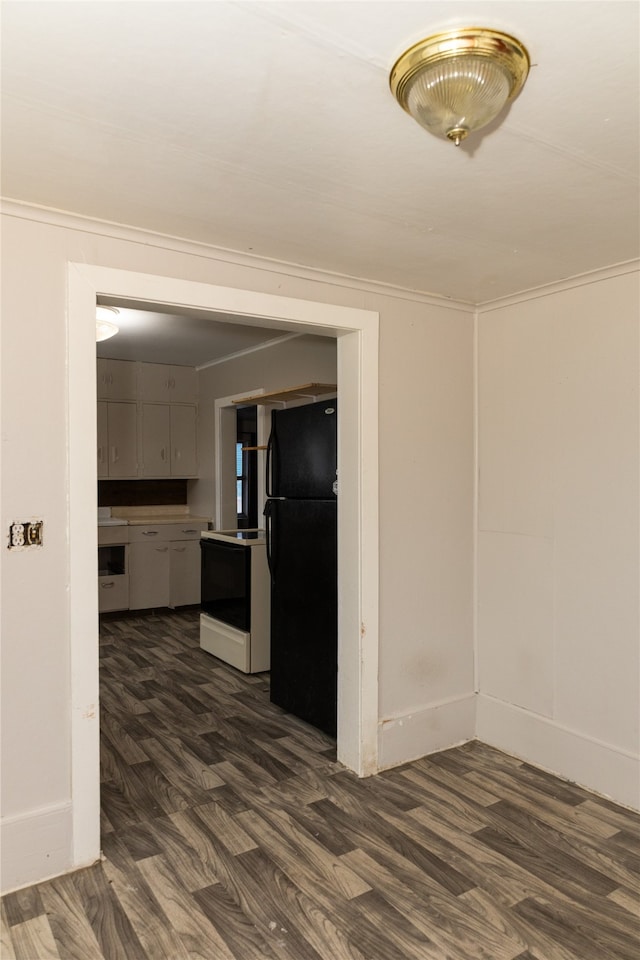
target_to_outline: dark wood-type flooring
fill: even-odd
[[[96,866],[5,896],[2,911],[2,960],[319,960],[639,960],[640,818],[608,801],[475,741],[362,781],[336,763],[334,742],[269,703],[267,675],[243,676],[198,648],[197,610],[106,620],[101,628],[103,861]]]

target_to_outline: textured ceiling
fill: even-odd
[[[6,197],[268,257],[476,303],[638,257],[638,182],[640,94],[637,2],[465,2],[274,2],[36,2],[3,0],[2,12],[2,193]],[[533,65],[525,90],[498,122],[457,148],[424,132],[397,106],[388,89],[388,70],[404,48],[434,30],[470,24],[491,26],[514,34],[528,47]]]

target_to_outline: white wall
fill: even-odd
[[[393,322],[380,326],[380,388],[386,399],[380,410],[380,496],[381,500],[380,551],[381,634],[386,638],[380,649],[380,764],[384,768],[470,738],[475,727],[472,625],[473,554],[469,535],[473,528],[473,500],[470,488],[473,472],[473,440],[470,413],[473,407],[473,378],[465,372],[472,363],[473,346],[467,313],[448,309],[430,310],[427,314],[416,304],[405,303],[400,311],[390,301],[384,315],[392,314]],[[467,543],[469,552],[459,549]]]
[[[2,368],[3,460],[2,523],[5,533],[11,519],[44,518],[44,547],[3,553],[2,577],[3,885],[6,890],[72,868],[70,644],[69,570],[70,566],[69,433],[67,346],[67,264],[71,261],[380,311],[379,411],[380,415],[380,534],[383,554],[380,578],[380,717],[382,763],[402,762],[429,745],[444,746],[473,735],[472,716],[463,704],[471,699],[472,653],[469,630],[472,604],[470,565],[472,538],[472,312],[463,306],[361,285],[298,269],[286,270],[206,248],[62,217],[39,223],[37,213],[14,206],[2,219]],[[96,642],[88,628],[87,644]]]
[[[478,737],[631,805],[639,806],[639,640],[638,597],[639,520],[638,273],[615,275],[613,271],[572,286],[479,312],[478,325],[479,514],[478,531]]]

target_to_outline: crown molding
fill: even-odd
[[[437,294],[418,291],[364,278],[360,278],[312,267],[245,253],[201,242],[118,223],[94,218],[58,209],[41,206],[9,198],[0,198],[0,213],[6,216],[129,242],[141,244],[172,252],[182,253],[258,270],[282,274],[292,278],[301,279],[404,300],[473,313],[476,306],[471,302],[451,299]]]
[[[478,304],[477,309],[478,315],[520,303],[554,295],[569,290],[640,271],[640,259],[634,259],[604,268],[581,274],[504,297]]]
[[[285,342],[293,339],[300,338],[304,334],[296,333],[289,333],[250,347],[245,348],[224,356],[196,366],[195,369],[200,372],[211,367],[237,359],[272,347],[281,345]]]

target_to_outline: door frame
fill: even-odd
[[[235,482],[231,495],[228,490],[231,461],[235,464],[236,418],[236,408],[234,401],[241,400],[248,396],[258,396],[264,393],[264,388],[255,388],[231,396],[216,398],[214,402],[214,465],[215,487],[215,529],[229,529],[238,526],[235,507]],[[257,509],[259,521],[262,516],[265,498],[265,458],[260,458],[258,464],[257,482],[258,486],[258,498]],[[258,406],[257,417],[258,444],[265,444],[266,416],[264,406]],[[233,498],[233,510],[228,502]]]
[[[238,323],[336,337],[340,423],[338,444],[339,516],[338,760],[362,777],[378,771],[378,312],[305,300],[163,276],[70,262],[67,269],[68,299],[67,327],[68,385],[68,556],[71,716],[71,795],[73,834],[73,866],[94,862],[100,855],[99,700],[98,647],[97,526],[95,307],[98,295],[158,304],[212,311],[212,320],[221,312]]]

